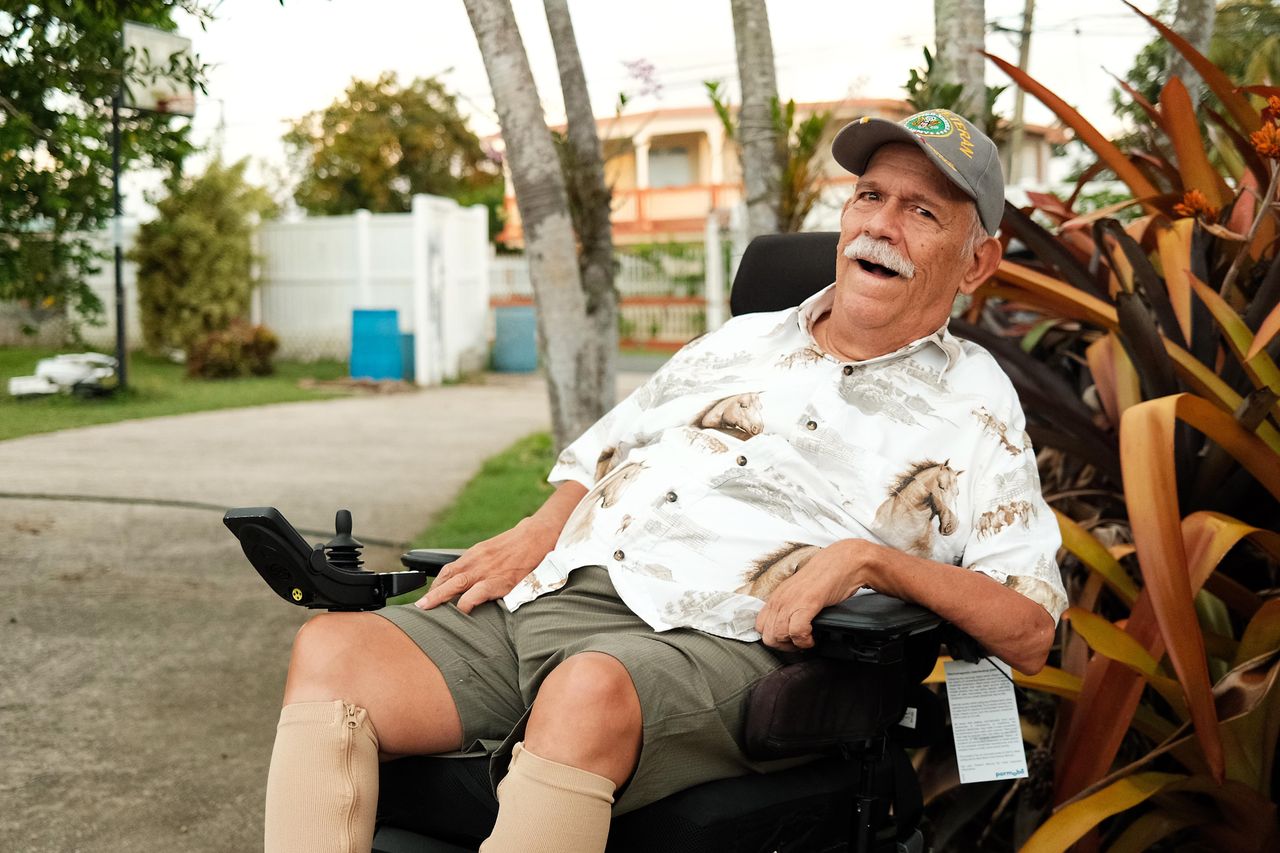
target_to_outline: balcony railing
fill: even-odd
[[[649,235],[686,235],[691,237],[702,233],[708,215],[714,210],[731,208],[741,200],[743,191],[742,184],[701,184],[656,188],[613,190],[611,222],[616,236],[634,238]],[[500,239],[509,244],[522,242],[523,233],[514,197],[508,196],[505,201],[507,216],[506,225]],[[825,183],[830,186],[849,184],[854,179],[850,176],[828,179]]]

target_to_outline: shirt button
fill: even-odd
[[[677,494],[673,491],[669,491],[665,496],[666,502],[676,502],[678,498]]]
[[[740,466],[746,466],[748,459],[744,456],[737,456],[736,463]]]
[[[624,551],[620,549],[613,552],[613,557],[615,560],[620,561],[624,559],[625,555]]]
[[[852,365],[845,365],[842,372],[846,376],[852,375],[854,369]]]
[[[806,428],[811,431],[816,430],[818,425],[816,421],[811,420],[806,423]]]

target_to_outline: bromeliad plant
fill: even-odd
[[[1181,80],[1171,78],[1154,105],[1129,91],[1162,135],[1149,150],[1121,151],[1061,99],[1014,66],[989,57],[1022,87],[1047,105],[1099,158],[1068,199],[1033,193],[1028,211],[1007,207],[1003,230],[1027,247],[1021,260],[1009,255],[978,297],[960,331],[991,348],[1016,381],[1045,467],[1046,496],[1058,514],[1070,566],[1078,568],[1058,665],[1017,683],[1061,698],[1055,719],[1024,720],[1024,729],[1052,769],[1052,813],[1026,841],[1023,851],[1058,851],[1074,845],[1123,853],[1151,848],[1233,850],[1280,849],[1276,826],[1277,738],[1280,733],[1280,395],[1280,260],[1276,241],[1280,228],[1280,89],[1256,85],[1240,89],[1176,33],[1143,15],[1199,72],[1221,108],[1204,108],[1211,143],[1206,147],[1195,109]],[[1106,170],[1128,186],[1132,200],[1080,216],[1073,207],[1084,182]],[[1142,214],[1126,226],[1109,217],[1126,206],[1139,206]],[[1010,316],[1028,328],[1019,346],[1009,342]],[[1250,97],[1269,98],[1260,110]]]

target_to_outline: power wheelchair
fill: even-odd
[[[941,729],[942,712],[937,697],[922,686],[944,641],[954,656],[976,660],[981,651],[967,638],[926,609],[879,594],[867,594],[824,610],[814,621],[815,649],[767,678],[750,695],[745,749],[753,759],[816,756],[811,762],[775,773],[730,778],[702,784],[613,820],[608,853],[921,853],[926,849],[919,826],[923,810],[920,787],[905,750],[930,743]],[[273,508],[245,508],[228,511],[225,521],[260,575],[284,600],[314,609],[369,610],[381,607],[388,598],[421,586],[460,551],[411,551],[402,557],[406,571],[383,573],[363,572],[349,514],[339,511],[337,536],[324,546],[310,546]],[[489,781],[487,758],[440,758],[424,756],[399,759],[382,764],[375,853],[472,853],[491,830],[498,809]],[[730,295],[733,314],[778,310],[796,305],[834,279],[836,232],[760,236],[745,251]]]

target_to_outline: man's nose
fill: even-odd
[[[873,239],[896,243],[901,235],[901,216],[895,204],[881,204],[864,224],[863,228],[865,233]]]

